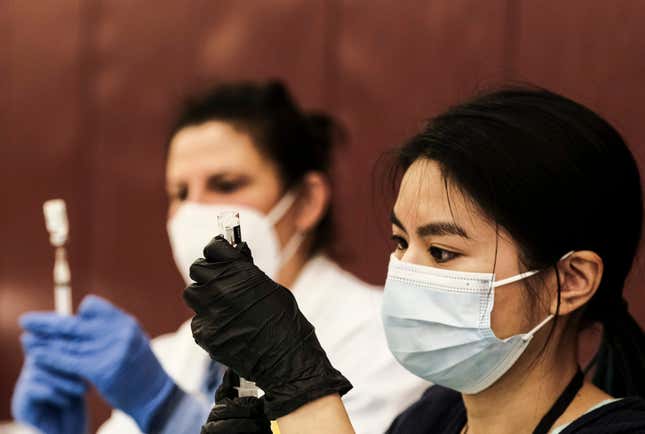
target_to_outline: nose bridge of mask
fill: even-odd
[[[454,327],[476,329],[488,323],[494,297],[491,289],[493,273],[464,272],[444,269],[405,262],[392,255],[388,269],[384,299],[384,309],[389,314],[411,320],[426,321],[431,310],[431,320]],[[407,289],[410,284],[414,285],[414,290]]]
[[[392,254],[390,258],[390,262],[388,270],[388,276],[402,278],[406,279],[410,278],[421,281],[431,280],[432,284],[438,284],[444,286],[449,286],[464,290],[469,290],[478,291],[482,289],[490,289],[491,282],[494,277],[494,273],[469,272],[450,270],[416,264],[402,261]]]

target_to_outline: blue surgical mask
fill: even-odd
[[[494,273],[479,273],[454,271],[402,262],[392,254],[386,280],[382,310],[383,322],[389,348],[401,365],[414,374],[433,383],[468,394],[478,393],[490,386],[509,370],[525,350],[536,332],[552,319],[550,315],[529,332],[502,339],[497,338],[491,328],[491,314],[494,302],[495,288],[515,282],[536,274],[539,270],[530,271],[496,282]]]

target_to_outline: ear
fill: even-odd
[[[331,188],[328,178],[320,172],[310,172],[305,175],[301,184],[301,188],[297,203],[297,214],[295,219],[295,223],[297,231],[303,233],[310,231],[317,225],[324,216],[328,208],[331,194]]]
[[[576,251],[558,262],[557,267],[560,279],[561,295],[561,300],[559,310],[559,315],[566,315],[585,305],[593,296],[596,292],[599,286],[603,273],[604,267],[602,259],[593,251]],[[555,313],[557,308],[557,297],[554,297],[550,312]]]

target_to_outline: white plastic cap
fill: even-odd
[[[50,242],[53,246],[60,247],[66,243],[68,236],[69,228],[65,201],[61,199],[54,199],[46,201],[43,205],[43,208],[45,219],[47,229],[50,235]]]

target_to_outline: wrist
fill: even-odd
[[[338,394],[331,394],[317,399],[304,405],[291,413],[282,417],[277,420],[281,434],[288,434],[297,433],[304,434],[326,432],[332,432],[336,434],[354,434],[354,431],[343,404]]]
[[[304,405],[329,395],[335,395],[342,396],[352,389],[352,384],[338,371],[329,365],[318,375],[301,379],[297,379],[287,383],[265,389],[265,413],[269,419],[274,420],[285,415],[290,413]]]
[[[138,347],[138,354],[132,355],[114,376],[114,381],[110,382],[107,390],[103,391],[104,395],[112,406],[131,416],[143,432],[148,432],[154,417],[172,395],[176,387],[174,380],[166,373],[149,346],[149,342],[142,342]]]
[[[130,405],[122,410],[132,417],[143,432],[152,432],[160,426],[163,426],[162,419],[169,414],[168,410],[174,408],[175,404],[184,397],[185,393],[168,377],[155,388],[150,388],[146,393],[139,396],[136,402],[131,402]],[[155,389],[157,393],[150,393]]]
[[[201,426],[206,420],[210,410],[211,405],[203,396],[188,393],[175,384],[172,391],[166,399],[151,416],[149,427],[145,432],[149,434],[192,434],[199,433]]]

